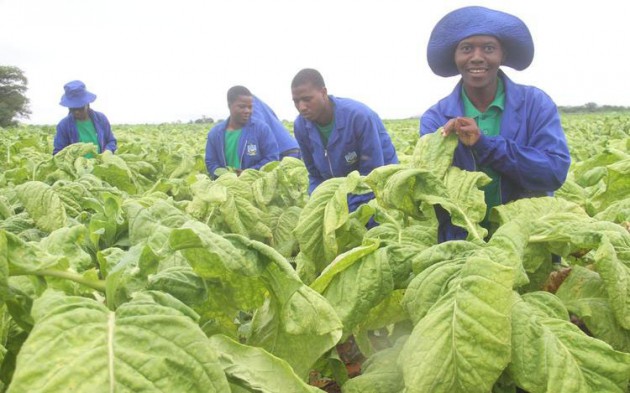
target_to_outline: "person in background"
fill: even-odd
[[[374,111],[362,103],[351,99],[336,97],[328,94],[322,75],[316,70],[307,68],[299,71],[292,80],[291,88],[293,102],[299,113],[294,123],[294,134],[301,149],[302,157],[309,174],[309,194],[325,180],[336,177],[344,177],[356,170],[362,175],[368,175],[373,169],[385,165],[399,163],[398,158],[390,137],[382,121]],[[348,199],[349,210],[354,211],[360,205],[375,197],[372,193],[360,195],[351,195]]]
[[[275,137],[278,147],[280,160],[286,156],[290,156],[298,159],[301,157],[298,143],[288,130],[278,118],[274,111],[263,101],[254,95],[253,98],[253,111],[252,118],[259,119],[268,125]]]
[[[232,86],[227,93],[227,98],[230,115],[227,119],[214,126],[208,133],[205,155],[206,166],[210,177],[215,178],[230,168],[238,174],[243,170],[248,168],[259,169],[265,164],[279,159],[278,145],[274,136],[268,125],[258,119],[252,118],[253,104],[253,95],[245,86]]]
[[[64,86],[64,93],[61,98],[60,105],[69,108],[69,114],[59,122],[56,129],[56,134],[54,138],[53,156],[69,145],[80,142],[96,144],[98,154],[108,150],[114,153],[117,148],[117,141],[112,132],[109,121],[105,115],[90,108],[90,104],[96,99],[96,95],[86,90],[85,84],[78,80],[68,82]]]
[[[468,6],[450,12],[437,23],[430,36],[427,52],[428,64],[434,73],[442,77],[461,76],[459,81],[452,92],[427,110],[420,118],[420,134],[424,135],[442,128],[442,134],[446,136],[455,133],[459,140],[452,164],[464,170],[485,172],[492,180],[484,189],[487,213],[482,225],[489,228],[487,215],[492,207],[523,198],[552,195],[565,181],[570,163],[569,151],[556,105],[545,92],[535,87],[515,84],[500,67],[504,65],[519,70],[527,68],[533,60],[534,46],[531,34],[523,21],[515,16],[499,11],[477,6]],[[464,229],[454,226],[445,210],[437,206],[436,211],[439,223],[438,242],[456,239],[465,239],[467,234]]]

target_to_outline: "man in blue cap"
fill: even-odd
[[[552,195],[565,181],[570,163],[570,155],[557,108],[549,96],[538,88],[514,83],[499,67],[503,65],[519,70],[527,68],[533,60],[534,48],[531,34],[522,20],[510,14],[478,6],[469,6],[452,11],[440,20],[431,33],[427,53],[429,66],[436,75],[447,77],[459,75],[461,79],[453,91],[426,111],[420,119],[420,135],[431,133],[442,127],[442,135],[457,134],[459,141],[452,164],[467,171],[482,170],[493,180],[484,189],[488,213],[492,207],[522,198]],[[468,235],[464,229],[453,225],[445,209],[437,206],[436,211],[439,223],[438,242],[464,238]],[[489,227],[487,213],[482,225]]]
[[[71,144],[80,142],[89,143],[93,143],[97,148],[97,152],[101,153],[108,150],[114,153],[117,148],[117,141],[112,132],[110,124],[106,116],[102,113],[92,110],[89,104],[96,100],[96,95],[86,90],[85,84],[79,80],[75,80],[64,84],[64,93],[59,104],[70,109],[67,116],[58,123],[54,143],[53,155],[57,154],[61,150]]]

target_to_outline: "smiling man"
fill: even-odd
[[[279,160],[279,154],[277,142],[269,126],[257,118],[252,118],[254,97],[250,91],[244,86],[233,86],[228,90],[227,98],[230,114],[229,118],[221,122],[212,128],[208,134],[205,156],[206,167],[210,176],[214,178],[226,171],[232,171],[240,174],[242,170],[250,168],[259,170],[265,163]]]
[[[442,128],[443,136],[456,133],[459,139],[452,164],[468,171],[484,171],[492,180],[484,189],[487,213],[482,225],[488,228],[488,213],[492,207],[522,198],[550,195],[564,183],[570,164],[570,155],[557,108],[549,96],[538,88],[514,83],[500,68],[503,64],[518,70],[526,69],[533,61],[534,47],[530,32],[522,20],[510,14],[482,7],[472,6],[452,11],[440,20],[431,33],[427,53],[428,63],[434,73],[442,77],[461,76],[460,81],[450,95],[441,100],[422,115],[420,123],[420,134],[424,135]],[[436,210],[439,222],[438,241],[465,239],[467,235],[465,230],[452,224],[446,211],[438,206]]]
[[[351,99],[336,97],[328,94],[322,75],[315,69],[303,69],[296,74],[291,84],[292,98],[295,106],[299,113],[294,123],[294,134],[300,147],[303,159],[309,174],[309,194],[325,180],[335,177],[344,177],[356,170],[362,175],[367,175],[375,168],[385,165],[398,163],[398,158],[390,137],[379,116],[371,109],[362,103]],[[349,210],[353,212],[359,205],[371,200],[375,196],[371,194],[351,195],[348,199]]]

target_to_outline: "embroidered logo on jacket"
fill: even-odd
[[[247,144],[246,147],[246,154],[249,156],[256,156],[257,154],[257,145],[253,144]]]
[[[351,165],[357,162],[358,158],[358,156],[356,152],[354,151],[347,153],[344,157],[347,163],[347,164]]]

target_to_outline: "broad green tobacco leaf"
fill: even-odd
[[[9,201],[5,196],[1,195],[0,196],[0,220],[4,220],[14,215],[16,213],[15,212]]]
[[[606,167],[607,174],[604,181],[606,189],[592,197],[591,202],[597,211],[602,211],[617,201],[627,198],[630,193],[630,157],[610,165]]]
[[[323,293],[335,277],[337,275],[348,269],[358,261],[367,256],[374,253],[379,248],[379,241],[369,239],[362,245],[339,255],[331,264],[326,267],[318,277],[310,286],[319,293]]]
[[[307,258],[301,259],[315,265],[311,268],[306,268],[298,265],[298,271],[313,271],[318,275],[338,254],[337,236],[336,231],[347,222],[349,215],[347,199],[348,194],[353,193],[361,181],[360,175],[356,171],[343,178],[335,178],[329,179],[316,188],[308,202],[301,212],[299,222],[294,232],[299,243],[301,252],[305,254]],[[316,277],[310,277],[310,280],[303,277],[307,281],[311,281]]]
[[[134,245],[144,242],[149,243],[154,250],[158,250],[162,248],[166,242],[172,230],[179,227],[189,220],[186,214],[171,204],[166,201],[158,201],[150,207],[137,209],[134,214],[128,214],[129,220],[129,236],[131,244]]]
[[[594,256],[595,262],[595,269],[603,279],[612,309],[617,320],[624,329],[630,330],[630,259],[622,259],[619,250],[622,246],[626,253],[625,257],[630,257],[630,233],[625,232],[623,236],[615,240],[615,245],[608,236],[603,236],[601,244],[597,249]]]
[[[114,309],[130,300],[135,292],[141,291],[146,289],[148,285],[148,277],[157,272],[159,261],[158,256],[154,253],[150,247],[145,244],[138,244],[122,255],[119,261],[109,272],[106,279],[106,295],[108,308]]]
[[[251,326],[251,334],[246,344],[262,347],[273,354],[287,361],[300,378],[306,378],[313,364],[325,353],[338,343],[342,333],[342,325],[333,308],[322,296],[301,282],[296,272],[283,257],[270,247],[258,242],[234,235],[227,236],[237,248],[248,250],[249,261],[256,261],[264,270],[260,278],[264,282],[269,294],[263,305],[255,311]]]
[[[392,269],[387,259],[387,249],[378,249],[378,242],[371,241],[364,247],[357,247],[337,257],[324,271],[311,286],[322,294],[328,300],[343,323],[345,332],[350,332],[368,316],[370,310],[376,306],[388,296],[394,289],[394,281]]]
[[[510,324],[510,310],[512,303],[513,269],[492,261],[488,258],[473,256],[465,261],[457,278],[450,283],[448,291],[432,306],[423,318],[419,320],[400,354],[398,362],[403,371],[406,393],[426,392],[437,393],[463,393],[488,392],[510,361],[510,342],[512,334]]]
[[[297,225],[302,208],[295,206],[284,208],[269,206],[269,215],[271,222],[270,228],[273,234],[273,241],[272,245],[279,253],[288,258],[294,255],[298,250],[298,243],[293,231]]]
[[[0,235],[3,239],[1,247],[7,247],[1,250],[2,260],[2,265],[7,264],[10,275],[20,275],[29,274],[46,269],[52,269],[65,270],[68,266],[68,258],[63,254],[49,253],[47,250],[43,249],[41,244],[36,242],[25,242],[15,235],[4,231],[0,231]],[[62,245],[62,248],[67,247],[76,247],[76,243]],[[66,231],[66,229],[62,229],[59,231]]]
[[[106,151],[99,155],[99,163],[94,166],[93,174],[102,179],[110,185],[130,194],[136,194],[138,190],[134,174],[131,171],[123,159],[106,150]]]
[[[521,297],[514,293],[514,305],[512,311],[512,361],[507,369],[518,386],[532,393],[557,392],[626,392],[630,375],[630,354],[615,351],[607,344],[602,341],[588,336],[566,319],[566,309],[563,313],[565,318],[559,318],[558,310],[563,308],[558,298],[547,292],[529,294]]]
[[[366,182],[373,189],[379,203],[386,208],[398,209],[408,215],[417,219],[425,219],[424,214],[420,208],[421,201],[433,205],[440,205],[450,213],[454,224],[465,228],[469,233],[469,238],[481,241],[485,236],[487,231],[479,225],[485,214],[486,206],[484,200],[483,192],[479,189],[490,180],[483,172],[473,172],[463,171],[455,167],[449,167],[443,179],[438,177],[435,172],[427,168],[411,169],[398,165],[392,165],[381,168],[377,168],[366,177]]]
[[[613,313],[608,297],[604,283],[597,272],[580,266],[572,266],[570,273],[556,292],[556,296],[561,300],[569,312],[577,316],[594,336],[608,343],[616,350],[630,353],[630,330],[624,329],[618,323]]]
[[[514,269],[515,275],[514,281],[516,287],[520,287],[529,283],[525,264],[528,257],[528,250],[537,248],[529,248],[530,233],[525,222],[518,220],[514,220],[498,228],[489,241],[485,250],[490,255],[492,255],[492,259]],[[549,253],[544,253],[545,260],[551,269],[551,258]]]
[[[422,136],[417,142],[413,156],[413,166],[419,168],[426,168],[431,170],[439,179],[443,179],[452,164],[454,152],[458,144],[458,139],[456,135],[452,134],[447,137],[441,135],[441,127],[436,132]]]
[[[415,225],[406,226],[401,222],[390,222],[388,221],[370,229],[364,237],[378,239],[384,244],[392,244],[417,248],[418,252],[426,248],[435,244],[437,237],[434,227],[429,226]]]
[[[483,192],[481,188],[490,182],[490,178],[482,172],[472,172],[464,171],[456,167],[452,167],[446,172],[445,183],[451,201],[441,202],[437,202],[450,213],[452,223],[467,230],[469,240],[478,239],[476,240],[484,239],[487,233],[486,229],[479,225],[486,213],[486,206]]]
[[[589,194],[585,189],[574,181],[570,173],[560,189],[556,190],[554,194],[555,197],[561,199],[574,203],[580,206],[584,209],[586,209],[587,201]]]
[[[88,233],[84,225],[74,225],[76,226],[61,228],[53,232],[39,243],[39,247],[52,256],[67,260],[64,264],[69,266],[73,270],[80,273],[94,267],[91,256],[84,250],[87,243]]]
[[[412,217],[419,219],[424,219],[424,215],[419,207],[421,201],[426,200],[426,195],[433,195],[446,196],[447,191],[442,180],[435,175],[433,171],[425,168],[407,168],[401,165],[388,165],[388,166],[376,168],[366,178],[366,182],[374,191],[377,201],[386,208],[390,208],[397,209]]]
[[[630,197],[614,202],[605,209],[594,216],[595,219],[614,222],[620,224],[630,225]]]
[[[385,349],[368,358],[368,359],[362,366],[361,375],[347,381],[343,386],[343,393],[401,393],[406,392],[402,372],[396,361],[405,342],[405,338],[401,338],[396,343],[394,347]]]
[[[466,258],[459,258],[448,261],[443,261],[432,265],[413,279],[408,286],[403,299],[402,304],[414,324],[418,323],[429,311],[435,304],[441,298],[451,289],[450,286],[454,278],[458,277],[464,265]]]
[[[292,157],[285,157],[280,162],[280,164],[276,170],[278,178],[278,189],[276,192],[285,205],[292,206],[304,207],[308,199],[308,188],[309,184],[308,177],[308,173],[303,161]]]
[[[206,284],[203,279],[194,273],[193,269],[189,265],[183,266],[171,266],[159,271],[155,274],[149,275],[148,284],[147,288],[150,290],[157,290],[168,293],[187,305],[191,307],[201,304],[207,300],[208,296],[208,289]]]
[[[16,187],[17,194],[21,202],[29,214],[34,220],[38,228],[46,232],[50,232],[67,225],[67,215],[63,204],[59,196],[50,186],[45,183],[37,181],[31,181],[23,184]]]
[[[617,162],[630,158],[629,154],[622,151],[614,149],[606,149],[602,151],[586,160],[576,163],[572,171],[577,182],[584,187],[591,185],[593,180],[588,178],[593,176],[592,175],[594,169],[604,168]]]
[[[247,249],[236,247],[223,236],[213,232],[204,224],[194,221],[189,221],[171,232],[168,242],[170,249],[179,252],[191,266],[196,274],[204,279],[219,283],[216,288],[209,287],[209,297],[218,296],[212,291],[220,290],[229,301],[224,306],[226,314],[238,310],[250,311],[258,307],[263,303],[265,287],[260,277],[263,272],[263,267],[258,261],[255,253],[248,253]]]
[[[214,335],[208,340],[218,355],[219,362],[231,384],[243,387],[247,392],[274,393],[281,392],[304,393],[321,393],[320,389],[308,385],[297,375],[286,361],[273,355],[261,348],[254,347],[241,344],[224,335]]]
[[[11,292],[9,286],[9,242],[6,236],[13,236],[8,234],[4,231],[0,231],[0,302],[4,303],[10,298]]]
[[[610,222],[579,218],[575,219],[574,215],[560,214],[547,216],[545,220],[532,221],[530,243],[536,243],[543,244],[552,251],[560,255],[566,255],[573,251],[593,250],[594,267],[604,281],[612,309],[620,325],[626,329],[630,329],[630,233],[621,226]]]
[[[51,158],[57,168],[61,170],[75,178],[79,176],[74,162],[88,154],[95,154],[97,153],[95,144],[90,143],[76,143],[69,145]]]
[[[196,323],[196,315],[182,303],[168,295],[158,292],[138,293],[132,301],[123,305],[113,312],[100,303],[87,298],[65,296],[56,292],[47,292],[33,304],[34,327],[19,353],[13,378],[8,390],[9,393],[28,392],[54,393],[70,391],[85,392],[138,392],[142,391],[220,393],[230,392],[228,383],[215,351],[205,335]]]
[[[84,201],[92,196],[83,184],[75,181],[71,181],[59,180],[53,184],[52,188],[59,197],[64,205],[67,215],[75,218],[81,214],[84,210],[88,210],[85,205]]]
[[[565,213],[573,215],[577,218],[588,218],[588,216],[582,207],[574,203],[555,197],[538,197],[534,198],[525,198],[495,207],[490,214],[490,220],[498,225],[502,225],[510,221],[518,219],[523,219],[529,221],[540,219],[545,219],[551,215],[556,215],[560,213]]]

